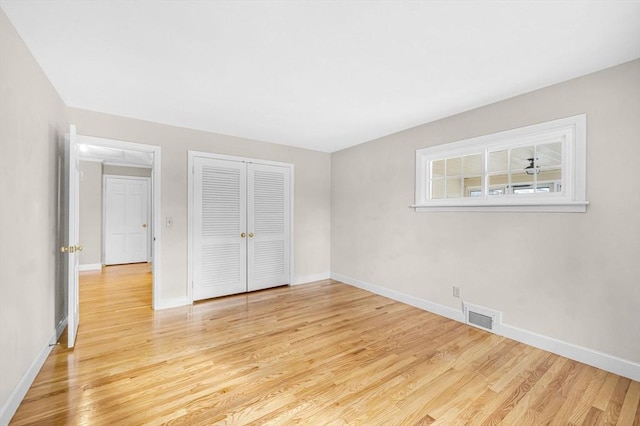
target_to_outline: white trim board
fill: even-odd
[[[502,323],[494,330],[497,334],[540,349],[628,378],[640,382],[640,364],[566,342]],[[464,323],[465,319],[462,310],[458,310],[396,291],[335,273],[331,273],[331,278],[335,280],[424,310]]]
[[[442,305],[431,302],[390,289],[375,285],[349,277],[331,272],[331,279],[345,283],[353,286],[415,307],[464,323],[464,315],[462,310],[458,310]]]
[[[39,353],[33,361],[9,396],[7,400],[0,409],[0,425],[4,426],[8,424],[18,408],[45,362],[48,356],[55,345],[57,333],[55,329],[50,337],[47,341]],[[53,346],[50,342],[54,342]]]
[[[85,264],[79,265],[78,270],[80,271],[84,271],[101,270],[102,266],[102,264],[100,263],[95,263],[91,264]]]
[[[292,281],[290,285],[299,285],[304,284],[311,283],[316,281],[327,280],[331,278],[331,274],[328,272],[321,273],[302,276],[295,276]]]
[[[191,300],[187,297],[175,297],[173,298],[167,298],[160,300],[158,304],[153,308],[156,310],[161,310],[179,307],[185,306],[189,306],[193,304]]]

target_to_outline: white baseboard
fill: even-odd
[[[7,426],[27,393],[29,389],[46,360],[53,347],[50,342],[55,342],[57,339],[55,329],[52,335],[38,354],[9,396],[7,400],[0,409],[0,426]]]
[[[302,276],[295,276],[292,282],[291,285],[298,285],[318,281],[330,279],[331,275],[329,272],[323,272],[325,273],[314,274]]]
[[[84,271],[99,270],[102,268],[102,264],[100,263],[96,263],[92,264],[82,264],[78,266],[78,270],[80,271]]]
[[[502,324],[500,328],[500,334],[511,339],[539,348],[594,367],[640,382],[640,364],[566,342],[508,325]]]
[[[193,303],[186,297],[177,297],[173,298],[165,299],[160,300],[157,306],[154,306],[154,310],[160,310],[167,309],[184,306],[190,305]]]
[[[640,364],[596,351],[546,336],[501,323],[494,331],[498,334],[525,344],[598,368],[640,382]],[[465,322],[464,313],[455,309],[409,295],[338,274],[332,273],[330,278],[409,305],[461,322]]]
[[[339,274],[331,273],[331,278],[338,281],[360,288],[385,297],[434,313],[457,321],[464,322],[464,315],[462,310],[458,310],[399,292],[394,290],[378,286],[352,278],[344,276]]]

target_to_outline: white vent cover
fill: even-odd
[[[496,327],[501,324],[501,312],[484,307],[465,303],[463,304],[465,317],[465,322],[470,325],[492,332],[496,333]]]

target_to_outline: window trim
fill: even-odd
[[[409,206],[419,212],[428,211],[479,211],[560,212],[585,212],[588,204],[586,200],[586,113],[574,116],[444,144],[416,150],[415,205]],[[488,152],[504,149],[539,144],[546,139],[560,136],[565,137],[562,165],[562,193],[541,193],[498,196],[465,197],[457,198],[428,199],[430,165],[431,161],[460,156],[482,153],[484,161],[482,184],[485,188],[488,174],[486,161]]]

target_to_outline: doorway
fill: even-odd
[[[87,271],[93,269],[106,272],[102,266],[109,263],[126,263],[121,261],[113,262],[105,257],[106,233],[103,237],[103,228],[106,232],[102,207],[103,203],[102,196],[104,189],[103,177],[105,172],[112,174],[113,170],[120,169],[125,171],[119,174],[132,174],[126,170],[136,171],[140,179],[140,170],[147,171],[142,177],[147,180],[148,190],[148,212],[142,212],[148,219],[138,225],[144,230],[142,234],[142,240],[138,241],[139,245],[144,244],[146,250],[138,250],[135,261],[150,262],[149,268],[151,275],[151,292],[150,303],[153,310],[158,309],[160,300],[161,260],[160,209],[161,179],[160,175],[161,157],[160,147],[123,141],[79,135],[77,137],[79,159],[87,164],[91,163],[94,169],[98,168],[100,185],[98,206],[94,206],[97,213],[84,215],[80,213],[80,225],[91,220],[99,222],[100,237],[97,242],[88,241],[87,250],[91,247],[100,253],[81,270]],[[138,259],[143,251],[143,257]],[[119,269],[126,272],[126,268]]]

